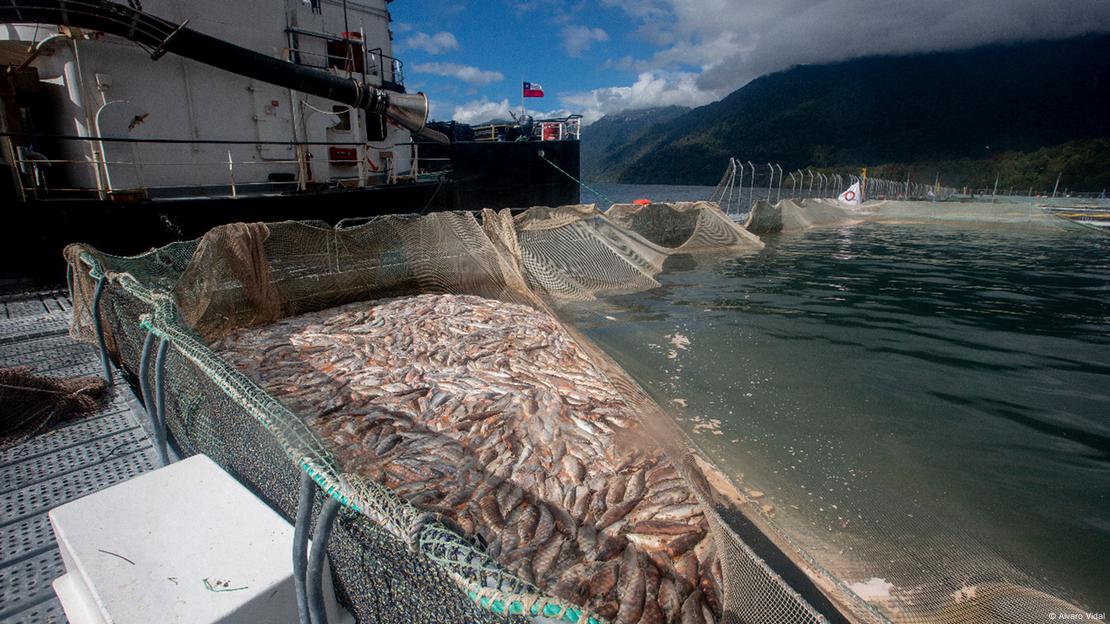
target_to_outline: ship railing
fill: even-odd
[[[538,141],[565,140],[579,140],[581,131],[581,115],[571,115],[561,118],[538,119],[534,121],[529,140]],[[509,135],[511,129],[519,127],[513,124],[487,124],[472,127],[475,141],[503,141],[505,136]]]
[[[365,83],[369,77],[377,86],[398,91],[404,91],[404,63],[398,58],[385,54],[382,48],[365,49],[365,34],[361,30],[350,37],[298,28],[287,28],[288,46],[285,51],[285,59],[297,64],[351,76],[360,75]],[[301,36],[324,42],[324,51],[314,50],[296,44]]]
[[[442,173],[449,169],[449,159],[421,157],[416,142],[390,145],[389,153],[408,147],[411,151],[410,168],[397,170],[393,157],[379,158],[375,164],[368,151],[377,148],[366,142],[212,140],[108,138],[10,133],[0,133],[0,140],[9,141],[14,137],[30,139],[35,143],[62,141],[85,141],[92,147],[90,156],[78,159],[49,158],[21,146],[13,145],[6,158],[18,196],[25,199],[42,199],[66,197],[135,198],[185,197],[185,191],[194,190],[197,196],[212,196],[214,188],[218,194],[232,196],[308,190],[312,188],[335,186],[355,188],[414,180],[421,174]],[[221,147],[227,158],[150,160],[134,156],[124,158],[104,156],[104,143],[183,145]],[[154,183],[149,179],[159,177],[159,170],[189,168],[204,177],[202,182],[186,184]],[[246,157],[245,152],[273,146],[293,148],[291,157]],[[71,184],[78,170],[91,168],[92,186],[83,186]],[[353,154],[334,157],[332,148],[354,149]],[[320,172],[320,165],[328,165],[326,179],[316,179]],[[311,154],[308,147],[323,147],[324,156]],[[335,175],[335,168],[350,169],[350,175]],[[265,179],[257,172],[264,167]]]
[[[472,127],[475,141],[493,142],[502,140],[502,137],[514,126],[507,124],[487,124]]]
[[[579,140],[581,131],[581,115],[571,115],[561,118],[540,119],[535,121],[532,133],[532,139],[541,141],[550,140]]]
[[[420,143],[414,142],[397,144],[397,148],[406,146],[410,148],[411,176],[415,178],[429,174],[444,173],[450,170],[451,159],[448,157],[429,157],[420,155]]]

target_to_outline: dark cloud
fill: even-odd
[[[671,41],[651,59],[659,69],[701,69],[700,88],[713,91],[732,90],[761,75],[802,63],[825,63],[878,54],[899,54],[968,48],[991,43],[1060,38],[1089,33],[1110,31],[1110,0],[923,0],[912,2],[884,0],[757,0],[740,3],[723,0],[603,0],[605,4],[621,7],[633,19],[638,21],[640,30],[655,33],[659,41]]]

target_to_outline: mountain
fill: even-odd
[[[1064,40],[988,46],[970,50],[903,56],[870,57],[826,65],[799,66],[757,79],[719,101],[643,127],[640,122],[629,121],[627,133],[605,128],[603,135],[611,137],[594,169],[610,179],[631,183],[716,184],[730,155],[757,163],[778,162],[786,169],[927,162],[984,162],[1001,153],[1024,153],[1083,139],[1110,138],[1110,34]],[[1096,170],[1110,162],[1085,165]],[[1085,150],[1092,154],[1105,154],[1105,150]]]
[[[669,121],[689,111],[688,107],[669,106],[625,111],[607,115],[582,129],[580,146],[582,175],[587,179],[599,181],[615,181],[609,164],[627,161],[630,156],[622,152],[621,148],[642,139],[645,131],[655,125]]]

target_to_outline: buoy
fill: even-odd
[[[647,205],[651,204],[651,200],[642,198],[640,199],[636,199],[631,202],[635,205]]]

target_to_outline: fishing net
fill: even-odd
[[[829,226],[857,222],[862,217],[836,202],[816,199],[806,199],[794,200],[790,199],[772,203],[762,200],[755,202],[745,225],[746,229],[755,234],[762,235],[774,233],[803,231],[812,227]]]
[[[866,203],[863,208],[868,221],[887,223],[950,224],[964,226],[979,224],[1007,227],[1054,229],[1072,227],[1076,225],[1066,220],[1058,218],[1031,202],[969,202],[947,201],[937,202],[913,201],[879,201]]]
[[[31,367],[0,367],[0,407],[4,413],[0,420],[0,451],[12,448],[41,431],[54,422],[77,415],[94,412],[101,406],[106,386],[104,379],[85,377],[63,379],[33,374]]]
[[[642,205],[614,204],[604,215],[592,205],[561,206],[556,208],[536,207],[514,217],[508,211],[484,213],[485,228],[506,252],[516,256],[522,272],[533,289],[555,299],[588,300],[597,296],[641,291],[659,286],[654,276],[659,273],[668,257],[677,254],[710,253],[735,253],[760,249],[764,245],[757,237],[738,226],[710,202],[681,202]]]
[[[586,207],[536,208],[518,216],[487,211],[481,224],[469,213],[379,217],[349,228],[299,222],[236,224],[216,228],[197,241],[177,243],[131,258],[114,257],[78,244],[66,249],[74,305],[73,336],[96,343],[98,320],[108,352],[135,386],[157,381],[142,366],[150,340],[164,343],[165,422],[184,453],[206,453],[287,518],[295,516],[299,477],[304,471],[344,507],[327,548],[340,598],[362,622],[495,622],[536,618],[572,622],[641,621],[818,622],[825,619],[751,550],[726,518],[737,511],[718,474],[698,456],[667,414],[609,357],[571,327],[563,325],[531,287],[548,296],[576,296],[649,287],[671,249],[654,244]],[[569,597],[586,589],[541,581],[497,557],[506,546],[488,531],[454,522],[449,509],[423,504],[420,492],[389,488],[370,466],[353,465],[320,430],[318,419],[347,410],[341,361],[306,367],[284,387],[264,384],[249,370],[250,348],[233,349],[235,341],[280,334],[286,322],[327,342],[340,335],[363,346],[376,346],[351,334],[379,327],[372,319],[341,335],[323,332],[338,314],[372,315],[395,305],[424,305],[423,296],[440,306],[446,301],[522,314],[529,310],[556,324],[548,334],[591,371],[590,391],[612,396],[614,417],[629,418],[627,430],[653,443],[642,452],[654,458],[643,468],[635,468],[641,454],[628,454],[629,478],[601,483],[609,506],[596,524],[598,535],[622,513],[641,508],[636,494],[651,489],[653,476],[670,470],[694,498],[680,513],[705,520],[691,577],[654,551],[641,550],[622,532],[616,548],[581,525],[577,532],[617,553],[588,580],[590,587],[611,580],[620,605],[598,610]],[[731,249],[759,242],[715,225],[715,206],[679,209],[677,219],[689,219],[686,249],[712,250],[708,240],[721,240]],[[326,405],[297,403],[297,392],[322,373],[325,382],[340,384]],[[419,327],[380,337],[380,342],[403,349],[422,339]],[[375,452],[389,453],[409,431],[377,432]],[[459,343],[509,328],[478,325],[459,330]],[[552,554],[541,547],[524,554],[561,563],[569,538]],[[562,416],[579,393],[570,385],[554,404]],[[449,307],[438,317],[445,327],[464,320]],[[466,421],[490,416],[469,413],[462,403],[450,415]],[[288,357],[283,349],[253,351],[263,360]],[[685,578],[684,602],[663,602]],[[479,468],[499,466],[497,454],[481,454]],[[514,491],[501,482],[492,500],[499,504]],[[430,390],[412,400],[448,401]],[[432,344],[422,357],[449,357]],[[552,514],[566,513],[555,501],[545,504]],[[520,381],[504,375],[493,380],[504,386]],[[491,373],[466,360],[479,377]],[[498,520],[500,512],[486,506],[481,511]],[[403,383],[422,384],[427,380],[405,376]],[[678,539],[661,542],[678,553]],[[517,331],[535,334],[523,320]],[[547,409],[533,401],[524,411]]]
[[[1034,229],[1055,229],[1077,227],[1074,223],[1059,217],[1029,202],[1000,202],[996,203],[945,201],[938,202],[882,200],[870,201],[858,206],[851,206],[832,199],[809,198],[805,199],[788,199],[773,203],[760,200],[755,203],[745,225],[746,230],[758,235],[799,232],[812,228],[842,225],[862,222],[893,224],[910,224],[1000,227]]]
[[[675,253],[735,251],[762,248],[763,244],[756,236],[742,228],[720,210],[716,203],[698,202],[656,203],[640,205],[634,204],[615,204],[604,214],[612,221]]]

